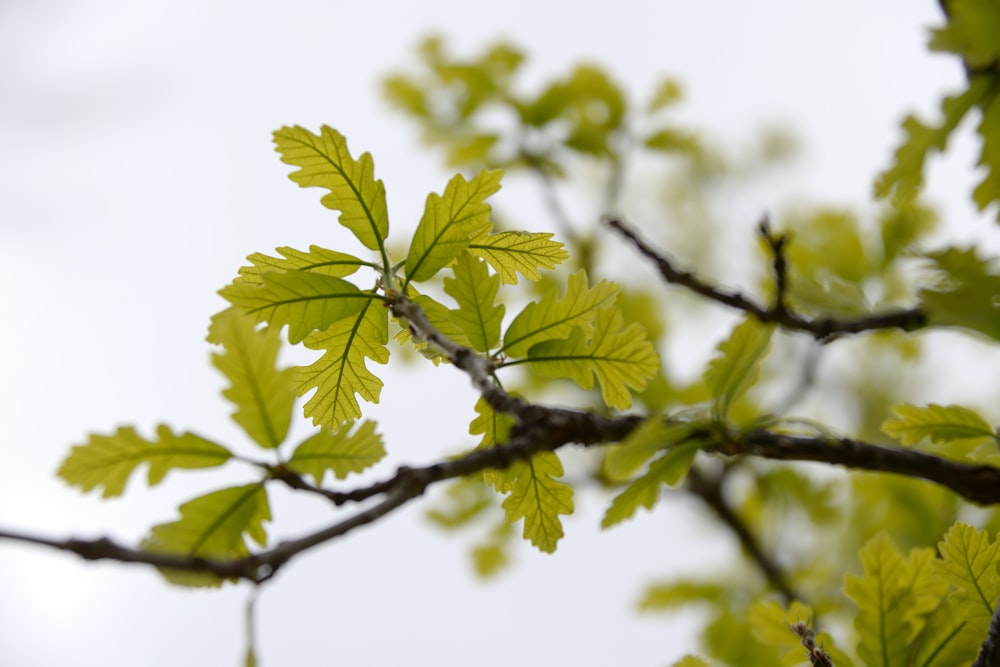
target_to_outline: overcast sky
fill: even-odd
[[[230,421],[204,338],[208,317],[224,305],[214,291],[228,282],[247,254],[281,245],[350,247],[347,235],[318,203],[319,191],[300,191],[273,152],[269,132],[283,124],[334,125],[347,136],[353,152],[370,151],[387,188],[393,227],[413,227],[428,191],[442,189],[448,175],[379,97],[378,77],[411,61],[413,45],[428,31],[439,31],[465,54],[498,37],[514,40],[530,54],[529,80],[543,79],[584,58],[604,64],[638,100],[663,73],[681,78],[689,94],[682,116],[716,138],[746,137],[761,125],[778,123],[800,135],[805,153],[785,185],[805,200],[867,207],[871,181],[899,139],[898,122],[907,110],[930,111],[941,94],[962,84],[958,65],[925,49],[928,26],[938,21],[937,3],[929,0],[643,2],[575,3],[545,1],[293,2],[8,0],[0,5],[0,265],[7,323],[0,331],[0,423],[3,427],[0,474],[0,525],[59,537],[108,535],[134,544],[151,524],[173,519],[177,503],[219,484],[214,474],[175,474],[153,491],[133,482],[124,499],[104,502],[65,487],[53,474],[69,446],[128,422],[149,430],[160,421],[227,442],[244,442]],[[632,607],[644,583],[728,561],[729,540],[689,521],[678,502],[605,534],[596,529],[606,499],[582,495],[555,557],[520,548],[515,569],[488,585],[473,579],[466,556],[467,540],[442,535],[423,521],[421,501],[376,525],[300,558],[285,568],[260,598],[260,653],[265,665],[665,665],[688,649],[696,619],[637,617]],[[171,588],[147,568],[85,563],[40,549],[0,543],[0,663],[6,667],[61,665],[235,665],[242,649],[244,586],[209,593]],[[471,389],[460,373],[415,365],[392,375],[375,410],[391,455],[372,474],[382,478],[398,465],[424,463],[472,444],[447,397],[471,401]],[[966,204],[973,142],[959,142],[949,162],[936,170],[930,194],[963,229],[979,224]],[[329,521],[329,508],[310,499],[275,494],[271,535],[289,537]],[[765,192],[755,207],[764,211],[780,202]],[[250,478],[236,467],[223,475],[234,484]]]

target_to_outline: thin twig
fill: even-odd
[[[640,252],[655,263],[661,275],[667,282],[679,285],[710,300],[745,312],[765,323],[775,323],[787,329],[808,333],[818,340],[827,342],[840,335],[862,333],[860,332],[896,328],[906,331],[913,331],[924,327],[927,322],[926,314],[918,309],[902,309],[848,319],[840,319],[828,317],[809,318],[787,310],[764,307],[738,292],[715,287],[693,273],[677,268],[668,257],[650,246],[620,220],[610,219],[607,224],[635,245]]]
[[[782,597],[786,605],[795,600],[803,600],[787,580],[780,566],[766,553],[754,534],[743,520],[725,500],[722,491],[723,474],[709,476],[703,473],[696,467],[691,467],[686,479],[686,488],[702,500],[737,537],[746,552],[774,588]]]

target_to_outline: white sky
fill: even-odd
[[[370,151],[387,189],[393,227],[413,228],[428,190],[440,190],[448,175],[379,97],[378,77],[411,61],[411,48],[427,30],[440,31],[463,53],[501,36],[515,40],[532,56],[528,79],[541,80],[584,57],[604,64],[638,100],[663,73],[682,79],[689,95],[682,116],[714,137],[740,139],[765,122],[783,124],[800,134],[806,155],[786,181],[753,205],[757,213],[790,198],[863,206],[869,202],[870,182],[898,140],[898,121],[908,109],[930,110],[942,92],[959,86],[962,72],[951,60],[925,52],[926,28],[939,19],[933,0],[762,1],[566,3],[540,0],[485,4],[438,0],[418,2],[6,1],[0,7],[0,265],[8,324],[0,330],[1,526],[56,536],[111,536],[134,543],[151,524],[173,519],[177,503],[217,485],[217,472],[173,475],[153,491],[134,482],[123,499],[105,503],[65,487],[52,474],[70,445],[129,422],[148,430],[159,421],[227,442],[243,442],[218,392],[223,382],[210,366],[204,335],[209,316],[223,305],[214,292],[229,281],[247,254],[281,245],[350,247],[351,239],[318,202],[320,192],[296,188],[271,148],[270,131],[284,124],[333,125],[346,134],[353,152]],[[665,665],[689,648],[694,619],[635,616],[633,605],[644,583],[727,561],[730,542],[693,523],[677,501],[605,535],[596,528],[607,499],[579,493],[578,510],[555,557],[519,548],[515,570],[487,585],[473,579],[462,540],[443,535],[421,520],[426,501],[292,562],[263,593],[259,607],[259,654],[265,665],[551,665]],[[234,665],[242,652],[244,587],[204,593],[171,588],[147,568],[85,563],[41,549],[0,544],[0,664],[9,667],[52,665]],[[401,463],[420,464],[470,445],[466,421],[450,417],[473,403],[465,378],[450,369],[411,365],[389,378],[377,416],[391,456],[373,472],[383,478]],[[934,172],[931,194],[962,227],[982,226],[969,209],[971,142],[959,143],[949,165]],[[272,536],[292,536],[330,520],[329,508],[314,500],[276,493]],[[504,190],[496,200],[509,212],[519,208]],[[235,484],[250,477],[236,467],[227,477]]]

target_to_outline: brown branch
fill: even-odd
[[[766,553],[754,534],[743,520],[725,500],[722,493],[723,474],[707,476],[696,467],[692,467],[689,471],[686,480],[686,487],[691,493],[700,498],[731,531],[735,534],[743,548],[774,588],[782,597],[786,605],[795,600],[804,600],[794,589],[787,580],[780,566]]]
[[[996,667],[1000,666],[1000,604],[999,602],[992,616],[987,635],[982,644],[981,650],[977,658],[971,667]]]
[[[775,323],[787,329],[807,333],[818,340],[827,341],[841,335],[894,328],[912,332],[927,325],[927,315],[919,309],[902,309],[869,315],[863,317],[842,319],[829,317],[809,318],[780,307],[766,308],[739,292],[715,287],[693,273],[676,267],[669,257],[650,246],[634,231],[618,219],[608,219],[607,224],[632,243],[642,254],[655,263],[662,277],[669,283],[679,285],[710,300],[745,312],[765,323]]]

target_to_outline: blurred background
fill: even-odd
[[[312,191],[300,191],[272,149],[270,133],[284,124],[331,125],[344,133],[354,154],[369,151],[386,186],[393,230],[414,229],[428,191],[440,191],[452,173],[380,94],[383,76],[415,65],[414,46],[431,31],[443,35],[456,53],[471,53],[504,38],[528,55],[522,85],[528,89],[584,60],[602,65],[639,104],[665,74],[683,82],[687,96],[676,117],[736,155],[763,128],[780,128],[796,138],[796,155],[779,170],[716,202],[734,228],[726,243],[753,245],[750,231],[761,215],[803,202],[871,209],[871,183],[900,140],[899,122],[906,111],[932,115],[940,95],[961,85],[964,75],[956,61],[926,51],[928,28],[940,20],[937,2],[905,0],[653,2],[626,0],[607,5],[515,0],[492,5],[434,0],[419,3],[87,1],[4,0],[0,7],[0,269],[7,321],[0,331],[0,526],[53,537],[106,535],[135,544],[152,524],[173,519],[178,503],[221,484],[249,480],[246,469],[174,474],[152,491],[134,480],[124,498],[104,502],[67,487],[53,475],[70,445],[129,423],[148,435],[159,422],[232,444],[245,442],[219,393],[224,381],[208,363],[207,319],[225,304],[214,292],[229,282],[248,254],[281,246],[351,248],[354,242]],[[692,647],[697,618],[636,615],[636,599],[643,582],[727,563],[734,541],[693,520],[680,503],[601,534],[598,524],[608,497],[581,494],[555,557],[518,545],[515,568],[486,583],[475,577],[463,541],[428,526],[423,501],[294,561],[259,595],[259,656],[265,665],[667,664]],[[43,549],[0,542],[0,665],[236,665],[243,651],[245,587],[202,592],[171,588],[149,568],[82,561]],[[368,477],[383,478],[401,464],[421,464],[474,445],[467,433],[473,395],[464,375],[416,362],[385,370],[382,402],[370,410],[386,439],[389,455]],[[937,206],[950,237],[976,239],[987,226],[968,203],[976,143],[964,134],[931,169],[927,199]],[[555,231],[537,188],[514,177],[492,201],[515,228]],[[326,504],[287,493],[274,497],[272,538],[295,536],[331,520]],[[579,221],[596,223],[598,210],[573,209]]]

